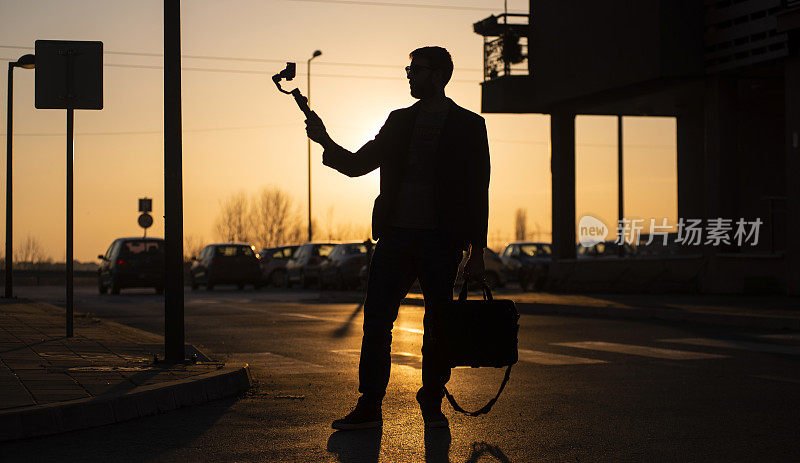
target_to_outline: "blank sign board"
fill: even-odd
[[[102,41],[71,41],[37,40],[35,44],[36,65],[35,70],[35,108],[40,109],[72,109],[99,110],[103,108],[103,60]]]

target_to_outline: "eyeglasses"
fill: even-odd
[[[431,69],[436,69],[435,67],[420,65],[409,65],[411,66],[406,66],[405,69],[407,75],[419,73],[418,72],[423,69],[433,70]]]

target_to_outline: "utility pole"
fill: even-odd
[[[183,362],[185,358],[184,345],[185,334],[184,328],[183,251],[182,171],[181,77],[180,42],[180,0],[164,0],[164,184],[165,208],[165,361],[172,363]]]

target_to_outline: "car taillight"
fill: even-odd
[[[117,265],[119,266],[123,266],[125,263],[125,261],[121,259],[119,261],[118,259]]]

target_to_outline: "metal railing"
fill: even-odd
[[[484,81],[492,80],[506,75],[529,75],[528,54],[529,14],[504,13],[497,16],[493,15],[474,24],[474,31],[484,37],[483,59],[484,65]]]

